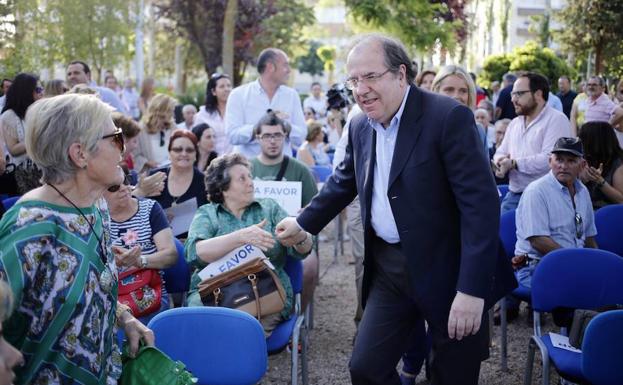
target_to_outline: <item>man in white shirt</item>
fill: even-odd
[[[140,119],[140,110],[138,104],[139,95],[133,85],[133,80],[129,78],[124,81],[124,87],[121,92],[121,98],[122,102],[126,104],[130,116],[136,120]]]
[[[517,117],[512,120],[507,129],[504,139],[494,155],[495,173],[498,178],[502,178],[509,172],[509,191],[502,202],[501,212],[516,209],[521,195],[528,184],[546,174],[549,170],[548,159],[553,146],[560,137],[571,137],[571,131],[570,122],[562,112],[558,111],[547,105],[549,94],[549,81],[543,76],[536,73],[527,72],[519,76],[515,82],[511,93],[511,97]]]
[[[322,90],[320,82],[313,82],[311,85],[311,95],[306,98],[303,103],[303,108],[312,108],[315,112],[315,119],[320,119],[326,116],[327,100],[326,96],[322,94]]]
[[[97,90],[102,101],[112,106],[115,110],[124,114],[128,114],[124,105],[120,100],[115,92],[105,87],[99,87],[91,78],[91,72],[89,66],[84,62],[75,60],[69,63],[66,73],[67,75],[67,83],[72,87],[79,84],[85,84]]]
[[[227,134],[231,144],[235,146],[233,151],[240,153],[249,159],[260,155],[260,146],[255,137],[253,130],[254,125],[270,110],[277,112],[279,117],[289,123],[290,129],[289,136],[284,145],[284,154],[292,155],[292,146],[299,147],[306,136],[307,132],[303,111],[297,91],[285,85],[289,77],[290,69],[288,57],[283,51],[275,48],[267,48],[260,53],[257,64],[258,71],[260,75],[257,80],[238,87],[231,92],[227,104],[225,116],[225,123]]]
[[[192,130],[194,123],[194,118],[197,111],[196,107],[192,104],[188,104],[183,106],[182,111],[182,115],[184,120],[176,125],[177,128],[182,129]]]

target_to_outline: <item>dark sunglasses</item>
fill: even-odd
[[[38,85],[35,89],[35,91],[37,94],[42,93],[44,92],[44,88],[39,86]]]
[[[196,152],[195,148],[187,147],[186,148],[180,147],[173,147],[169,150],[175,153],[179,153],[184,152],[188,154],[192,154]]]
[[[581,239],[583,234],[583,222],[582,218],[579,213],[576,212],[574,216],[574,219],[576,231],[576,238]]]
[[[113,193],[119,191],[121,185],[113,185],[107,189],[107,191]],[[122,184],[123,185],[127,186],[130,185],[130,178],[129,174],[125,174]]]
[[[120,128],[117,128],[117,130],[111,134],[105,135],[101,139],[112,138],[112,142],[118,147],[121,153],[125,153],[125,145],[124,141],[123,132]]]
[[[165,135],[164,131],[160,131],[160,147],[163,147],[165,144]]]
[[[211,79],[215,79],[217,80],[222,77],[226,75],[223,74],[218,72],[213,73],[210,77]]]

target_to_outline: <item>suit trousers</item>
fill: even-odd
[[[352,385],[400,385],[400,379],[396,367],[403,353],[409,349],[414,336],[422,326],[422,318],[427,321],[433,337],[433,350],[431,366],[431,384],[440,385],[477,385],[481,360],[488,358],[488,332],[485,312],[481,328],[476,334],[465,337],[459,341],[448,337],[447,324],[436,324],[429,321],[415,299],[408,271],[407,260],[401,249],[400,244],[389,244],[379,238],[374,238],[372,244],[373,272],[372,281],[364,311],[358,330],[349,366]]]

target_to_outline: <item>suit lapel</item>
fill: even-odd
[[[392,185],[404,167],[414,146],[418,138],[421,133],[422,127],[418,122],[423,112],[422,99],[422,91],[411,85],[407,98],[401,119],[393,155],[389,178],[388,188]]]

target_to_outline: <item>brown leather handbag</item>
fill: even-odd
[[[285,306],[286,298],[285,291],[275,271],[265,263],[266,258],[257,258],[242,264],[223,273],[205,280],[198,285],[199,292],[202,302],[206,306],[220,306],[239,310],[249,313],[260,321],[262,317],[281,312]]]

